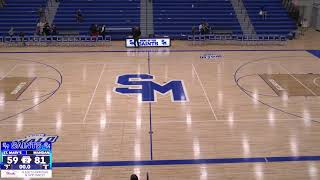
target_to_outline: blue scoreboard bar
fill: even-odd
[[[52,142],[32,142],[14,141],[12,142],[1,142],[1,178],[52,178]]]

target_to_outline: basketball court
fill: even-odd
[[[0,59],[0,141],[20,139],[33,134],[44,134],[59,137],[53,145],[53,179],[116,180],[128,179],[133,172],[145,180],[148,172],[149,180],[177,180],[250,179],[318,179],[320,174],[320,103],[320,59],[316,55],[317,51],[291,50],[183,50],[163,49],[135,50],[123,51],[39,52],[2,52]],[[143,98],[144,93],[130,93],[132,89],[144,88],[142,83],[154,85],[154,101],[148,101]],[[159,93],[159,88],[171,83],[180,86],[164,91]],[[122,78],[126,78],[130,82],[120,84]],[[145,80],[141,75],[149,76]],[[124,92],[116,88],[123,88]]]

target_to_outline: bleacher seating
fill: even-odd
[[[271,34],[288,35],[288,33],[295,30],[296,28],[295,22],[289,16],[287,11],[282,5],[280,0],[243,0],[245,6],[252,23],[257,34]],[[261,20],[263,19],[259,16],[259,12],[262,7],[265,7],[267,11],[267,19],[265,20]]]
[[[242,31],[231,3],[230,0],[153,0],[154,29],[155,35],[167,35],[173,38],[179,38],[183,35],[191,35],[191,27],[197,27],[202,22],[208,22],[210,26],[214,26],[214,32],[233,32],[226,35],[242,35]],[[108,33],[115,39],[122,39],[130,34],[131,27],[140,25],[140,0],[62,0],[54,20],[54,24],[56,24],[58,31],[73,35],[88,35],[91,24],[106,25],[112,31]],[[243,0],[245,6],[256,31],[258,35],[276,35],[283,36],[296,29],[295,23],[288,15],[287,11],[281,4],[281,0]],[[26,36],[34,34],[38,17],[38,10],[40,6],[46,5],[46,0],[29,0],[26,4],[25,0],[6,0],[7,4],[5,8],[0,8],[0,35],[6,35],[10,27],[14,27],[16,34],[20,32],[24,32]],[[259,14],[260,7],[264,7],[268,10],[267,20],[262,20]],[[85,21],[81,23],[76,22],[76,10],[81,9]]]
[[[6,0],[6,4],[7,4],[4,8],[0,8],[0,35],[6,35],[10,28],[13,27],[16,33],[22,32],[26,34],[26,35],[30,35],[34,34],[36,27],[38,16],[38,10],[41,6],[46,4],[46,0],[27,0],[29,1],[23,0]]]
[[[62,0],[59,7],[56,15],[54,19],[54,23],[56,24],[58,31],[77,31],[81,35],[88,35],[91,24],[105,25],[109,28],[118,29],[120,30],[118,32],[114,31],[109,33],[112,37],[112,39],[122,39],[130,33],[129,31],[123,32],[123,29],[129,28],[140,25],[140,0],[66,0]],[[81,9],[84,18],[84,22],[80,23],[76,23],[76,10]]]
[[[208,22],[210,26],[213,26],[215,30],[232,30],[233,34],[242,34],[241,28],[238,21],[235,13],[231,3],[229,0],[153,0],[154,25],[155,35],[167,35],[171,37],[181,37],[181,35],[191,34],[191,30],[194,25],[198,28],[199,24],[204,21]]]

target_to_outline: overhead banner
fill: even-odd
[[[170,38],[148,38],[146,39],[139,39],[139,46],[144,47],[170,47],[171,43]],[[134,39],[126,39],[126,47],[135,47],[134,44]]]

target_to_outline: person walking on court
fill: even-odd
[[[136,26],[132,28],[132,34],[134,41],[134,45],[135,47],[139,47],[139,40],[141,33],[140,28]]]

